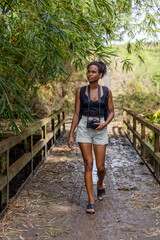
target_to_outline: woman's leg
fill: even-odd
[[[99,190],[104,189],[103,182],[105,175],[106,171],[105,170],[105,159],[106,145],[95,145],[94,143],[93,148],[94,146],[94,151],[96,160],[97,172],[98,178],[98,182],[97,186]],[[101,196],[99,196],[99,200],[103,199],[105,196],[105,194]]]
[[[79,146],[81,150],[84,161],[85,173],[85,183],[88,195],[88,203],[94,203],[93,192],[93,182],[92,175],[93,163],[92,148],[92,144],[90,143],[79,143]]]

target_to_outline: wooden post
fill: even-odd
[[[46,123],[42,128],[42,138],[45,139],[46,137],[47,132],[47,128]],[[47,154],[47,150],[48,152],[47,148],[47,144],[45,144],[45,151],[44,155],[46,158]]]
[[[31,163],[31,173],[33,173],[33,133],[31,136],[31,156],[32,154]]]
[[[7,165],[8,159],[7,159],[9,156],[7,152],[5,152],[1,154],[0,161],[0,174],[5,175],[7,175]],[[8,194],[9,189],[8,188],[8,182],[7,180],[7,185],[3,188],[1,192],[0,207],[3,207],[5,203],[6,204],[7,204]],[[7,177],[8,179],[8,176]]]
[[[24,139],[24,147],[25,153],[31,152],[31,136],[30,136]],[[31,165],[27,165],[26,173],[25,171],[26,177],[28,177],[30,175],[31,171]]]
[[[158,133],[155,132],[154,135],[154,152],[159,152],[159,146],[160,142],[159,141],[159,137],[160,137]],[[155,173],[159,180],[159,166],[158,162],[154,159],[154,164],[153,168],[155,172]]]
[[[130,119],[128,113],[127,114],[127,124],[130,124]],[[127,127],[127,132],[128,138],[130,136],[130,132],[128,126]]]
[[[136,149],[136,137],[134,131],[133,134],[133,145]],[[136,120],[133,116],[133,130],[136,131]]]
[[[60,123],[60,114],[58,114],[58,126]],[[58,137],[60,137],[61,131],[59,127],[58,133]]]
[[[145,139],[145,127],[141,122],[141,139]],[[145,161],[145,149],[142,143],[141,145],[141,156]]]
[[[154,152],[159,152],[159,134],[155,132],[154,135]]]
[[[156,160],[155,162],[155,174],[158,180],[160,181],[160,165]]]
[[[53,119],[51,120],[51,124],[52,130],[54,135],[51,141],[52,146],[55,142],[55,140],[56,136],[54,131],[55,127],[55,120]]]
[[[6,168],[7,171],[7,207],[9,203],[9,148],[7,151],[7,167],[6,165],[7,169]]]
[[[45,124],[42,128],[42,139],[45,139],[46,137],[46,126]]]
[[[65,112],[63,111],[62,115],[63,113],[63,120],[65,120]],[[63,125],[63,131],[65,131],[65,122]]]

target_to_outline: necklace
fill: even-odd
[[[97,88],[94,92],[92,89],[91,93],[91,97],[93,100],[93,102],[96,98],[98,94],[98,93],[97,89],[98,90]]]

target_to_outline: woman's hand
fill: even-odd
[[[68,142],[68,147],[71,149],[73,149],[74,141],[72,136],[70,136]]]
[[[97,128],[94,130],[102,130],[107,126],[105,122],[101,122],[103,123],[95,123],[97,124]]]

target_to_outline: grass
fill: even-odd
[[[155,47],[151,45],[144,46],[144,49],[142,49],[138,52],[133,52],[133,54],[130,54],[127,52],[126,45],[119,45],[114,47],[117,52],[119,56],[113,59],[112,66],[112,77],[117,87],[113,87],[116,96],[115,101],[116,108],[121,109],[124,107],[126,107],[137,113],[139,113],[145,116],[147,115],[153,116],[148,119],[158,125],[160,120],[156,121],[157,116],[160,116],[155,112],[159,111],[160,101],[160,57],[159,53],[160,51],[160,47]],[[122,71],[122,59],[130,59],[130,61],[134,65],[132,66],[133,70],[127,73]],[[138,59],[138,54],[141,56],[144,61],[144,63]],[[118,78],[118,83],[116,82]]]

